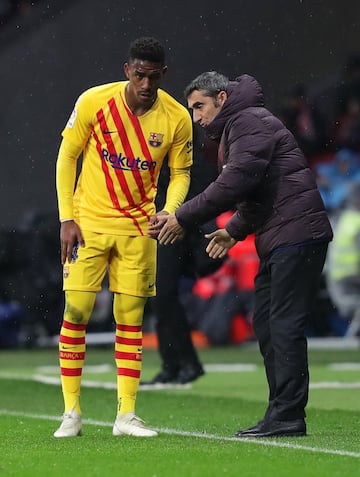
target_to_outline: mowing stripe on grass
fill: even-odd
[[[7,379],[30,380],[44,384],[57,385],[61,385],[60,377],[47,376],[41,374],[29,375],[17,374],[6,372],[0,372],[0,379]],[[312,389],[360,389],[360,382],[350,382],[328,381],[323,381],[321,382],[311,382],[309,386]],[[144,385],[140,386],[139,391],[159,391],[167,389],[192,389],[192,383],[186,383],[186,384]],[[111,389],[109,390],[117,389],[117,384],[114,382],[110,382],[87,380],[82,380],[82,386],[90,388]]]
[[[284,448],[311,452],[349,457],[360,458],[360,452],[356,452],[307,446],[293,443],[276,440],[258,439],[229,437],[210,434],[197,432],[179,431],[179,430],[164,428],[153,428],[160,433],[163,433],[171,435],[177,435],[187,437],[196,437],[211,440],[215,440],[237,442],[240,444],[255,444],[265,446]],[[28,413],[23,413],[4,409],[0,409],[0,416],[10,416],[55,421],[61,421],[60,417],[48,415]],[[112,427],[114,423],[87,419],[83,419],[84,424],[106,427]]]
[[[310,383],[309,388],[312,389],[356,389],[360,388],[360,382],[349,382],[327,381],[322,382]],[[192,389],[192,383],[180,384],[164,384],[158,383],[155,385],[141,385],[138,391],[153,391],[169,389]],[[88,380],[82,380],[82,386],[93,388],[118,389],[116,383],[110,382],[103,382]],[[46,384],[60,385],[61,382],[60,378],[41,375],[34,375],[32,380]]]

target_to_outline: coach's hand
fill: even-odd
[[[63,266],[68,259],[69,264],[72,260],[73,247],[77,244],[82,247],[86,246],[83,238],[82,233],[79,226],[72,220],[67,220],[69,221],[62,222],[60,228],[61,257],[61,262]]]
[[[211,240],[206,249],[206,251],[210,257],[215,259],[218,258],[223,258],[227,254],[228,250],[234,246],[237,241],[229,235],[225,229],[219,229],[209,234],[205,234],[205,237]]]

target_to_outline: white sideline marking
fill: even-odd
[[[349,457],[360,458],[360,452],[349,451],[306,446],[283,441],[276,440],[258,439],[229,437],[197,432],[180,431],[178,430],[166,428],[154,428],[157,432],[172,435],[178,435],[186,437],[196,437],[211,440],[215,440],[235,442],[242,444],[247,444],[249,443],[272,447],[286,448],[311,452]],[[4,409],[0,409],[0,415],[5,416],[10,416],[53,421],[61,421],[61,417],[39,414],[15,412]],[[114,423],[88,419],[84,419],[83,424],[107,427],[112,427]]]
[[[259,367],[255,364],[239,363],[219,363],[215,364],[208,364],[204,365],[205,371],[210,372],[245,372],[256,371]],[[96,374],[96,373],[111,372],[116,367],[108,364],[92,365],[88,365],[84,364],[84,370]],[[59,366],[39,366],[37,369],[39,373],[51,373],[59,371]]]
[[[331,363],[328,365],[329,369],[336,370],[336,371],[351,370],[351,371],[354,370],[355,371],[360,370],[360,363],[358,362],[345,362],[343,363]]]
[[[309,388],[312,389],[359,389],[360,387],[360,382],[344,382],[332,381],[326,382],[327,381],[324,382],[310,383]]]
[[[99,374],[107,372],[111,372],[111,371],[116,369],[115,366],[110,365],[111,364],[106,364],[94,365],[84,365],[84,371],[87,371],[92,373],[93,374]],[[52,366],[48,365],[50,366],[41,366],[37,367],[37,370],[41,373],[58,373],[61,367],[57,366]]]
[[[259,367],[255,364],[233,363],[227,363],[223,364],[219,363],[221,364],[206,364],[204,367],[206,372],[249,372],[256,371]]]

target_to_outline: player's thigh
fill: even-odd
[[[75,247],[73,255],[73,259],[71,263],[66,262],[63,268],[63,290],[92,291],[100,291],[102,282],[104,278],[112,246],[112,237],[105,234],[99,234],[82,230],[85,242],[85,247]]]
[[[147,297],[154,296],[156,291],[155,281],[156,269],[156,240],[150,238],[146,236],[134,236],[130,237],[124,236],[118,236],[110,257],[109,274],[109,287],[111,291],[121,293],[138,296]]]

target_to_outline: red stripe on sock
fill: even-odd
[[[142,361],[142,354],[140,353],[130,353],[118,351],[115,351],[115,359],[119,359],[135,361]]]
[[[116,336],[116,343],[118,344],[131,345],[138,346],[142,346],[142,339],[140,338],[135,339],[127,338],[119,336]]]
[[[117,374],[120,376],[126,376],[135,378],[140,379],[140,375],[141,371],[139,370],[132,369],[126,368],[118,368],[117,370]]]
[[[116,329],[120,331],[135,332],[141,332],[142,328],[142,326],[141,325],[135,326],[131,325],[117,324],[116,327]]]
[[[64,351],[60,350],[59,353],[59,357],[60,359],[73,360],[84,360],[85,358],[85,352],[80,352]]]
[[[64,320],[62,324],[62,325],[64,328],[76,331],[81,331],[86,330],[86,325],[82,324],[76,324],[69,322],[65,320]]]
[[[66,376],[81,376],[82,372],[82,368],[65,368],[61,367],[61,375]]]
[[[80,345],[85,344],[85,336],[81,337],[71,337],[60,334],[60,344],[65,343],[65,344],[74,345]]]

